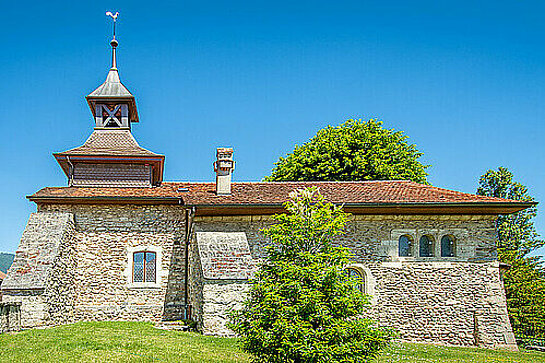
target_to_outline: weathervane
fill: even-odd
[[[113,20],[113,39],[115,39],[115,34],[116,24],[117,18],[119,14],[119,12],[116,12],[114,15],[112,12],[108,11],[107,13],[106,11],[106,16],[108,16],[112,18]]]
[[[116,48],[118,45],[118,43],[115,37],[116,33],[115,34],[116,27],[116,23],[119,12],[116,12],[114,15],[112,12],[108,11],[107,13],[106,11],[106,16],[112,17],[113,21],[113,38],[110,43],[112,47],[112,69],[117,69],[116,62]]]

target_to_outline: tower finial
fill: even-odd
[[[116,48],[118,45],[118,43],[116,39],[116,23],[119,12],[116,12],[114,15],[112,12],[108,11],[107,13],[106,11],[106,16],[112,17],[113,21],[113,38],[110,43],[112,47],[112,69],[117,69],[116,54]]]

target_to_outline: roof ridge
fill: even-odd
[[[362,181],[274,181],[270,182],[266,181],[235,181],[231,184],[261,184],[265,185],[272,184],[285,185],[291,183],[309,184],[313,184],[320,183],[318,184],[333,183],[340,183],[347,184],[352,183],[356,184],[367,183],[397,183],[408,182],[413,183],[417,185],[427,186],[426,184],[422,184],[410,181],[411,180],[366,180]],[[207,183],[214,184],[216,182],[208,182],[176,181],[165,181],[162,183],[172,183],[170,184],[180,183],[205,184]]]

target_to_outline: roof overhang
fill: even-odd
[[[347,203],[343,205],[343,210],[348,213],[360,215],[399,215],[403,214],[420,215],[491,215],[510,214],[520,211],[537,204],[534,202],[523,202],[519,203]],[[272,214],[285,212],[284,207],[280,204],[264,204],[232,205],[224,204],[220,205],[214,204],[187,204],[196,208],[196,215],[225,215]]]
[[[179,205],[185,208],[195,207],[196,215],[203,216],[226,215],[269,215],[286,212],[281,203],[268,204],[197,204],[186,203],[183,197],[137,197],[115,196],[87,196],[83,197],[65,196],[39,196],[33,195],[26,197],[31,201],[40,204],[149,204],[160,204]],[[462,202],[458,203],[348,203],[343,205],[343,210],[356,215],[497,215],[514,213],[536,205],[536,202],[505,203],[494,202],[484,203]]]

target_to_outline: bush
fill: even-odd
[[[363,316],[365,307],[369,302],[369,297],[358,289],[358,281],[347,276],[343,269],[350,261],[349,249],[332,245],[332,237],[343,233],[348,215],[338,207],[326,202],[315,188],[294,191],[285,206],[289,213],[274,216],[277,223],[262,232],[271,240],[264,262],[252,283],[249,297],[240,311],[233,313],[231,328],[240,335],[243,349],[254,356],[255,362],[369,362],[375,357],[394,335],[390,329],[377,327],[373,321]]]

